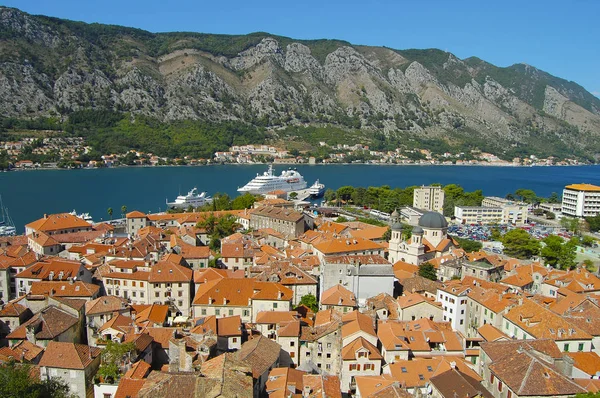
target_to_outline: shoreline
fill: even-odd
[[[282,166],[286,167],[311,166],[363,166],[386,167],[404,167],[408,166],[427,167],[486,167],[509,168],[555,167],[587,167],[600,166],[600,163],[594,164],[579,164],[557,165],[537,164],[527,165],[505,164],[491,164],[487,163],[467,164],[438,164],[408,163],[394,164],[384,163],[380,164],[376,163],[320,163],[316,164],[300,163],[213,163],[202,165],[159,165],[155,166],[149,165],[124,165],[105,167],[63,168],[54,167],[50,168],[46,167],[18,168],[0,171],[1,172],[16,172],[39,171],[68,171],[89,170],[112,169],[141,168],[171,168],[233,166],[261,166],[272,165],[276,167]]]

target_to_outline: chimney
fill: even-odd
[[[450,366],[452,369],[456,369],[456,362],[452,361],[451,363],[450,361]]]
[[[52,281],[54,277],[54,271],[50,271],[49,276],[49,281]]]
[[[248,301],[248,306],[251,306],[252,304],[252,300],[249,296]]]
[[[312,391],[310,386],[309,385],[305,385],[307,386],[304,386],[302,397],[305,398],[309,398]]]
[[[46,212],[44,215],[44,219],[47,219],[48,218]]]
[[[72,286],[74,282],[74,278],[68,278],[70,286],[71,284]]]
[[[280,301],[283,297],[283,293],[280,291],[278,291],[278,298]]]
[[[226,305],[227,304],[227,300],[226,297],[223,297],[223,305]]]

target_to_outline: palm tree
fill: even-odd
[[[109,207],[107,210],[108,216],[109,214],[111,221],[112,219],[113,211],[112,207]]]
[[[127,206],[125,205],[124,204],[121,208],[121,212],[123,217],[125,217],[125,215],[127,212]]]

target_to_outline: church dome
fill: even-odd
[[[413,226],[412,233],[414,235],[421,235],[425,232],[424,231],[421,227],[417,226],[415,226],[414,228]]]
[[[437,212],[427,212],[420,217],[418,224],[421,227],[429,229],[438,229],[447,228],[448,224],[444,216]]]
[[[391,229],[395,231],[400,231],[404,228],[403,227],[402,223],[396,220],[391,225]]]

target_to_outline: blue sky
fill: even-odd
[[[375,0],[267,1],[232,0],[219,2],[171,0],[106,0],[100,1],[78,0],[6,0],[1,3],[34,14],[42,14],[75,20],[115,24],[135,27],[155,32],[174,31],[190,31],[212,33],[241,34],[260,31],[301,39],[336,38],[356,44],[381,45],[399,49],[414,48],[439,48],[453,53],[461,58],[476,56],[499,66],[506,66],[516,63],[527,63],[560,77],[577,82],[600,97],[600,0],[541,1],[535,0],[506,1],[466,0]]]

